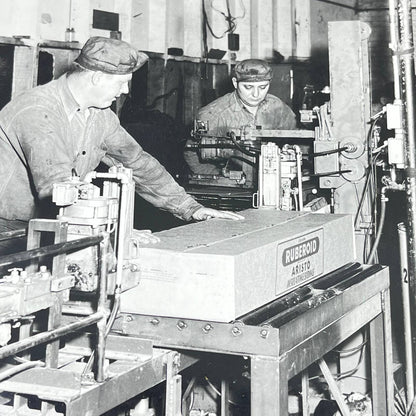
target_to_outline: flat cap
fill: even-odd
[[[272,70],[269,64],[265,61],[258,59],[248,59],[240,62],[236,65],[234,70],[237,81],[255,82],[258,81],[270,81],[272,78]]]
[[[79,55],[75,61],[82,67],[90,70],[101,71],[105,73],[122,75],[131,73],[138,69],[148,60],[148,56],[144,53],[140,52],[128,43],[117,39],[96,36],[88,39],[84,45]]]

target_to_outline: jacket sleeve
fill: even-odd
[[[150,203],[159,208],[170,212],[174,215],[188,221],[192,218],[193,213],[197,211],[202,206],[189,195],[184,190],[155,158],[143,150],[141,146],[121,127],[116,116],[108,115],[112,118],[108,135],[106,135],[105,143],[108,148],[105,163],[110,164],[112,159],[122,163],[124,166],[133,170],[133,176],[136,183],[136,192]]]

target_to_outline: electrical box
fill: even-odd
[[[121,312],[228,322],[338,268],[355,259],[354,237],[352,215],[321,214],[293,211],[251,210],[241,211],[246,219],[239,221],[214,219],[164,231],[156,234],[161,240],[159,244],[140,247],[139,252],[141,279],[139,285],[123,293],[121,297]]]

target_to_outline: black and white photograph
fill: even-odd
[[[0,0],[0,416],[416,416],[416,149],[415,72],[416,0]]]

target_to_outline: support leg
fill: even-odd
[[[371,375],[373,406],[373,414],[380,416],[391,416],[394,412],[393,368],[390,308],[390,300],[389,291],[387,290],[381,294],[382,300],[383,312],[370,322],[370,342],[371,364]]]
[[[277,357],[270,357],[254,356],[251,360],[251,416],[273,416],[286,415],[288,412],[288,381],[285,377],[286,372],[282,368],[282,364]]]

